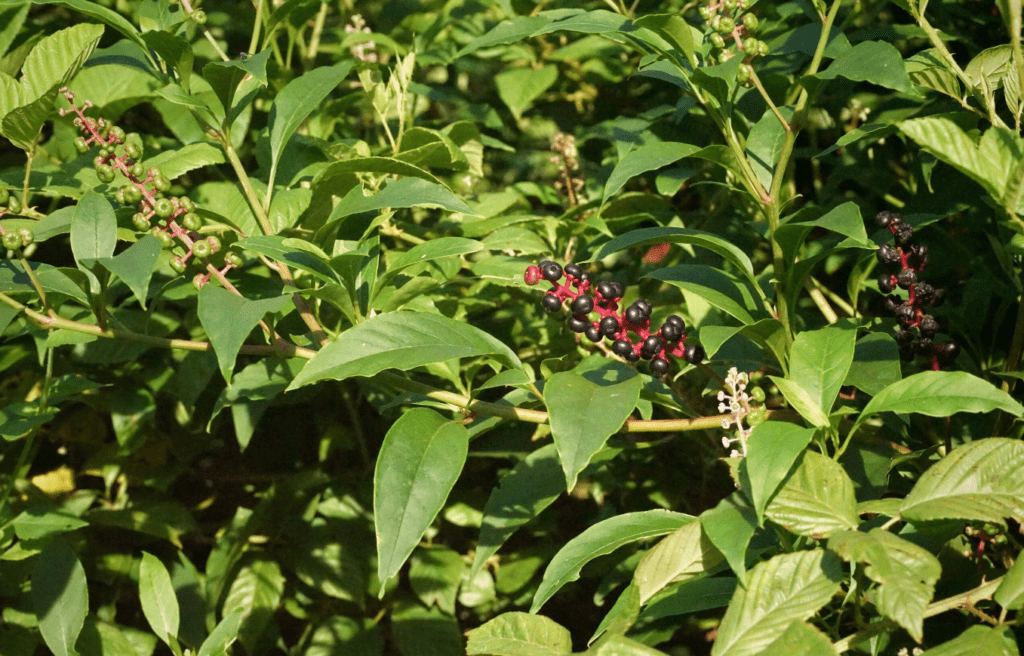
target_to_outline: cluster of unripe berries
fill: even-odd
[[[0,215],[7,213],[16,214],[20,214],[23,209],[21,201],[4,186],[0,185]]]
[[[65,87],[60,91],[72,106],[71,112],[77,115],[73,123],[86,134],[76,138],[73,144],[80,154],[86,154],[94,144],[100,147],[94,162],[97,179],[106,184],[113,183],[119,172],[129,181],[115,191],[115,200],[122,206],[136,206],[138,211],[131,217],[134,227],[141,232],[147,231],[160,240],[165,249],[174,248],[176,237],[188,251],[171,258],[170,265],[177,273],[184,273],[190,259],[204,271],[208,266],[206,259],[222,250],[221,240],[215,236],[203,238],[198,233],[203,224],[194,204],[188,197],[165,197],[172,187],[169,179],[156,167],[146,169],[140,161],[144,153],[141,143],[125,134],[124,130],[102,118],[94,119],[86,117],[83,110],[93,105],[87,100],[80,109],[74,102],[74,93]],[[224,265],[221,274],[243,263],[238,253],[227,252],[223,254]],[[193,278],[193,285],[198,289],[209,280],[210,274],[201,272]],[[155,218],[157,225],[151,225]],[[61,109],[62,115],[68,111]]]
[[[645,300],[639,299],[619,313],[619,303],[625,292],[624,285],[614,281],[602,281],[594,285],[587,274],[576,264],[567,264],[564,268],[554,262],[546,260],[527,268],[523,278],[528,285],[535,285],[543,279],[555,285],[543,296],[542,306],[549,313],[558,312],[568,300],[570,315],[566,325],[574,332],[584,334],[591,342],[598,343],[607,338],[612,340],[612,352],[630,362],[636,362],[641,359],[650,360],[649,368],[652,375],[659,377],[669,372],[669,355],[682,358],[693,365],[703,361],[706,355],[703,348],[696,344],[686,344],[687,336],[683,320],[674,314],[667,317],[657,332],[652,332],[650,319],[653,307]],[[599,315],[595,321],[590,318],[593,314]],[[636,335],[635,341],[629,334]]]
[[[899,346],[901,358],[908,361],[919,355],[928,359],[933,369],[938,370],[943,365],[950,365],[960,353],[960,346],[955,342],[941,343],[934,341],[935,336],[944,326],[944,321],[924,312],[924,308],[941,306],[945,300],[945,290],[917,280],[919,275],[927,265],[929,249],[926,244],[910,244],[914,232],[913,227],[906,223],[899,214],[883,211],[876,216],[877,224],[894,235],[895,246],[883,243],[876,252],[877,260],[884,265],[900,265],[898,274],[885,273],[879,277],[877,283],[881,292],[887,295],[885,299],[885,307],[894,314],[900,326],[894,336]],[[891,293],[898,287],[907,291],[908,297],[906,301]]]
[[[749,8],[749,0],[710,0],[709,4],[700,6],[698,10],[700,15],[708,24],[712,31],[709,40],[714,49],[719,50],[718,61],[723,63],[742,52],[743,62],[737,74],[738,82],[749,85],[752,74],[750,63],[754,57],[767,55],[769,51],[767,44],[753,36],[760,26],[760,22],[756,15],[744,12]],[[730,40],[736,44],[736,53],[727,48]]]

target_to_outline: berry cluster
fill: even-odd
[[[749,84],[752,74],[750,64],[755,57],[768,54],[769,49],[766,43],[752,36],[760,26],[760,22],[756,15],[742,12],[746,11],[751,3],[747,0],[710,0],[708,4],[699,7],[699,13],[713,31],[709,38],[711,44],[719,53],[716,59],[723,63],[742,52],[743,64],[738,71],[737,80],[743,84]],[[729,38],[735,43],[736,52],[727,48]]]
[[[14,214],[20,214],[23,210],[21,201],[4,186],[0,184],[0,206],[7,206],[5,207],[0,207],[0,216],[1,216],[7,213]]]
[[[136,206],[138,211],[132,216],[132,223],[139,232],[148,232],[159,239],[166,249],[174,248],[176,237],[187,250],[171,258],[170,265],[177,273],[184,273],[190,259],[204,271],[210,267],[209,258],[222,249],[221,240],[215,236],[201,238],[198,232],[203,225],[202,220],[195,212],[195,204],[187,197],[164,197],[171,188],[171,181],[157,168],[145,168],[141,162],[143,147],[138,140],[128,138],[123,129],[101,118],[93,119],[85,116],[84,110],[92,106],[91,101],[85,101],[80,109],[74,102],[74,93],[65,87],[60,90],[71,106],[71,110],[76,116],[73,123],[86,134],[75,138],[74,147],[83,155],[94,145],[100,146],[94,165],[97,178],[105,184],[113,183],[119,172],[129,181],[115,191],[115,199],[121,206]],[[235,252],[223,253],[223,268],[215,271],[222,276],[230,269],[241,265],[241,259]],[[209,280],[211,273],[200,272],[195,275],[193,282],[197,289]],[[63,116],[69,110],[61,109]]]
[[[542,303],[545,310],[552,313],[560,310],[567,300],[571,314],[566,324],[573,332],[585,334],[590,341],[597,343],[607,338],[613,340],[611,350],[631,363],[642,359],[650,360],[650,374],[659,377],[665,375],[669,369],[668,355],[679,357],[692,364],[703,362],[706,353],[698,344],[686,344],[687,336],[683,319],[670,314],[657,332],[652,332],[650,319],[652,306],[641,298],[619,313],[619,303],[625,290],[622,284],[614,281],[601,281],[594,286],[588,275],[576,264],[569,263],[563,268],[553,261],[541,261],[539,265],[528,267],[524,275],[526,284],[535,285],[543,278],[554,285],[544,296]],[[637,336],[636,342],[630,338],[630,332]],[[592,313],[598,315],[598,320],[591,320]],[[562,283],[563,274],[567,280]]]
[[[941,365],[950,365],[960,353],[960,346],[955,342],[938,343],[934,341],[935,336],[944,326],[942,320],[924,312],[925,307],[937,307],[943,304],[946,292],[927,283],[918,281],[918,275],[927,265],[929,248],[924,244],[910,244],[914,232],[913,227],[906,223],[899,214],[883,211],[876,216],[877,224],[891,232],[895,240],[895,247],[888,244],[881,245],[875,254],[879,262],[886,265],[900,264],[900,271],[896,274],[885,273],[878,278],[878,288],[886,295],[885,307],[895,315],[900,327],[894,336],[899,346],[901,358],[908,361],[919,355],[927,358],[934,370],[939,370]],[[909,297],[904,301],[892,293],[896,287],[906,290]]]

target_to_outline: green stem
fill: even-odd
[[[264,0],[258,0],[256,7],[256,15],[251,38],[249,46],[248,53],[252,54],[256,54],[256,49],[259,43],[259,37],[262,24],[264,9]]]
[[[313,29],[305,58],[307,65],[311,65],[317,55],[327,13],[330,6],[328,2],[323,2],[315,19]]]

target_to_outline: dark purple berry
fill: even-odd
[[[938,322],[932,315],[924,315],[920,321],[919,328],[922,335],[928,337],[933,337],[940,327]]]
[[[578,265],[574,263],[568,263],[564,268],[564,272],[568,275],[578,279],[582,273],[582,269]]]
[[[669,361],[659,358],[654,358],[650,364],[650,372],[652,376],[659,377],[664,376],[669,370]]]
[[[634,303],[628,307],[625,313],[625,318],[630,324],[637,325],[641,325],[646,317],[642,309]]]
[[[702,362],[706,356],[705,350],[700,345],[694,344],[687,344],[684,349],[684,360],[692,364],[698,364]]]
[[[561,279],[563,274],[562,267],[555,262],[545,261],[540,266],[544,278],[550,282],[556,282]]]
[[[949,342],[938,346],[937,356],[942,360],[946,362],[952,362],[959,356],[961,349],[960,345],[955,342]]]
[[[905,245],[912,239],[914,231],[913,227],[901,221],[900,223],[893,222],[894,236],[897,244],[901,246]]]
[[[580,295],[571,303],[571,311],[577,315],[584,315],[588,314],[593,310],[594,304],[593,300],[591,297],[584,295]]]
[[[640,308],[644,314],[644,318],[649,318],[651,314],[652,310],[651,304],[647,301],[643,299],[639,299],[632,304]]]
[[[597,286],[597,291],[601,297],[607,300],[613,300],[617,298],[615,284],[611,281],[601,281]]]
[[[913,333],[909,330],[900,328],[896,331],[894,335],[895,340],[901,345],[910,343],[914,337]]]
[[[898,251],[890,245],[884,243],[876,252],[876,256],[879,262],[883,264],[895,264],[900,262],[900,256]]]
[[[649,358],[660,353],[664,346],[664,340],[657,335],[650,335],[644,342],[641,351],[641,355]]]
[[[916,284],[917,280],[916,273],[911,269],[902,269],[897,276],[897,283],[901,289],[907,289]]]
[[[915,288],[915,302],[919,307],[932,305],[934,298],[935,289],[930,284],[921,282],[917,284]]]
[[[621,357],[628,358],[629,354],[633,354],[633,347],[631,343],[625,340],[615,340],[612,345],[612,352]]]
[[[929,250],[927,245],[923,244],[915,244],[910,247],[910,251],[908,259],[908,264],[919,271],[927,266]]]
[[[561,309],[562,303],[557,296],[551,294],[547,294],[543,297],[542,304],[544,309],[548,312],[556,312]]]
[[[683,331],[677,324],[666,321],[661,327],[660,332],[661,336],[669,343],[674,343],[679,341],[683,334]]]
[[[685,330],[685,323],[682,318],[677,315],[670,315],[665,319],[665,323],[670,323],[678,326],[679,330]]]
[[[898,217],[900,215],[887,211],[881,211],[876,216],[876,222],[878,226],[882,228],[886,228],[889,226],[893,219]]]
[[[877,283],[880,291],[885,294],[891,293],[895,288],[891,274],[884,274],[879,277]]]
[[[585,316],[573,315],[567,322],[568,327],[575,333],[580,333],[585,332],[587,328],[591,327],[591,323],[587,320]]]
[[[618,318],[611,316],[606,316],[600,320],[600,330],[606,337],[613,337],[620,329]]]
[[[641,358],[635,351],[631,349],[628,354],[624,356],[627,361],[632,362],[636,362]]]
[[[926,357],[932,355],[934,352],[932,339],[928,337],[923,337],[916,343],[915,348],[918,353]]]
[[[895,296],[886,296],[884,300],[884,304],[888,312],[895,312],[898,307],[902,304],[902,300]]]
[[[898,322],[903,325],[912,324],[916,316],[916,311],[911,305],[903,304],[898,307],[895,313]]]
[[[589,281],[590,277],[589,276],[586,272],[582,272],[577,278],[580,283],[584,282]]]
[[[614,286],[614,299],[619,299],[623,297],[625,292],[625,288],[623,284],[616,281],[612,281],[612,285]]]
[[[593,342],[598,342],[603,339],[603,335],[597,327],[591,325],[586,329],[585,334],[588,339]]]

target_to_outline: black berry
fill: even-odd
[[[700,345],[692,344],[687,344],[684,349],[684,360],[692,364],[698,364],[702,362],[706,356],[705,350]]]
[[[585,315],[591,312],[594,306],[593,300],[591,297],[584,295],[580,295],[571,303],[571,310],[574,314],[581,315]]]
[[[615,284],[611,281],[601,281],[597,286],[597,291],[601,297],[607,300],[613,300],[617,298]]]
[[[902,304],[902,300],[895,296],[886,296],[884,300],[885,307],[890,313],[894,313],[898,307]]]
[[[903,269],[897,276],[897,283],[901,289],[907,289],[916,284],[917,280],[916,273],[911,269]]]
[[[628,354],[624,356],[627,361],[632,362],[636,362],[641,358],[635,351],[631,349]]]
[[[628,355],[633,353],[633,346],[628,341],[622,340],[615,340],[612,345],[612,352],[621,357],[628,357]]]
[[[899,216],[889,211],[883,211],[878,213],[876,217],[876,221],[879,227],[883,228],[887,228],[889,226],[893,219]]]
[[[558,297],[551,294],[546,294],[542,301],[543,308],[548,312],[555,312],[561,309],[562,303],[558,298]]]
[[[913,333],[909,330],[900,328],[894,335],[895,340],[901,345],[908,344],[913,340]]]
[[[545,279],[551,282],[556,282],[561,279],[563,272],[561,266],[554,262],[546,261],[541,263],[540,268]]]
[[[685,329],[685,322],[677,315],[669,315],[665,320],[666,325],[670,323],[677,326],[681,331]]]
[[[634,304],[628,307],[625,313],[625,318],[630,324],[639,325],[643,322],[646,317],[643,312],[643,310],[634,303]]]
[[[586,329],[585,334],[588,339],[593,342],[598,342],[603,339],[603,335],[597,327],[591,325]]]
[[[650,373],[656,377],[660,377],[668,373],[669,367],[669,361],[659,358],[654,358],[650,364]]]
[[[891,274],[884,274],[879,277],[877,283],[880,291],[885,294],[891,293],[895,288]]]
[[[887,244],[882,244],[876,252],[876,256],[879,262],[883,264],[895,264],[900,262],[900,256],[898,250]]]
[[[683,331],[677,324],[666,321],[662,326],[660,330],[660,334],[667,342],[674,343],[679,341],[683,334]]]
[[[564,272],[568,275],[578,279],[582,273],[581,268],[577,264],[573,263],[568,263],[564,268]]]
[[[620,327],[618,319],[612,316],[607,316],[600,320],[600,329],[603,334],[608,337],[613,337],[618,331]]]
[[[567,322],[568,327],[575,333],[581,333],[587,330],[591,325],[585,316],[573,315]]]
[[[639,307],[643,313],[645,318],[649,318],[651,314],[652,310],[651,304],[647,301],[643,299],[639,299],[632,305]]]
[[[915,300],[919,306],[929,306],[933,304],[935,288],[927,283],[918,283],[915,288]]]
[[[895,315],[898,322],[903,325],[912,324],[916,316],[916,311],[911,305],[903,304],[896,309]]]
[[[648,358],[660,353],[664,346],[664,340],[657,335],[650,335],[644,342],[641,350],[641,354]]]
[[[926,315],[922,317],[919,327],[922,336],[933,337],[940,327],[938,322],[932,315]]]
[[[908,264],[918,270],[922,270],[927,264],[929,250],[927,244],[915,244],[910,247],[910,251],[908,259]]]
[[[897,225],[894,221],[893,226],[893,233],[897,244],[902,246],[912,239],[914,231],[912,226],[901,221]]]
[[[955,342],[950,342],[939,346],[937,350],[937,356],[942,360],[946,362],[951,362],[955,360],[960,353],[961,348],[960,345]]]

